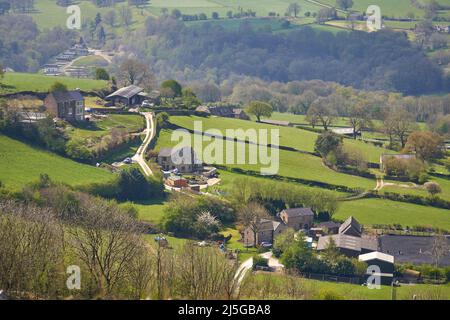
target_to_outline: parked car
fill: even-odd
[[[148,100],[144,100],[141,105],[143,107],[153,107],[154,105],[154,104],[149,102]]]
[[[267,242],[261,242],[261,247],[266,248],[271,248],[272,246],[272,244]]]
[[[123,163],[127,164],[131,164],[132,163],[132,159],[128,157],[129,158],[124,159],[123,162]]]

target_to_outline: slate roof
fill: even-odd
[[[325,221],[327,222],[322,222],[318,224],[318,227],[327,228],[329,229],[334,228],[339,228],[341,224],[337,222],[331,221]]]
[[[279,227],[281,223],[277,221],[265,219],[261,219],[260,224],[260,231],[275,231]]]
[[[121,88],[107,96],[106,99],[118,96],[121,97],[128,99],[138,94],[143,91],[143,88],[133,85],[132,85],[125,87]]]
[[[237,109],[230,106],[209,106],[203,105],[196,108],[197,113],[198,112],[202,112],[210,114],[215,116],[228,117],[233,117],[240,114],[244,112],[244,110],[242,109]]]
[[[195,152],[191,147],[187,146],[179,148],[161,148],[158,154],[158,157],[171,157],[171,161],[176,164],[201,164],[201,162],[198,158]]]
[[[359,237],[351,236],[343,234],[336,234],[338,235],[324,236],[319,238],[317,246],[317,250],[323,250],[327,248],[330,238],[332,238],[336,244],[338,248],[346,249],[359,252],[363,249],[376,251],[378,248],[378,244],[376,239],[374,238]]]
[[[289,209],[283,209],[281,213],[285,212],[289,219],[290,218],[302,216],[314,216],[314,215],[313,211],[309,208],[291,208]]]
[[[58,102],[62,102],[73,101],[73,100],[77,101],[81,101],[84,99],[80,91],[76,90],[71,90],[73,91],[57,91],[50,93],[55,99]]]
[[[340,234],[347,234],[355,236],[356,235],[361,235],[362,233],[362,227],[359,223],[354,217],[351,216],[340,226],[339,231]]]
[[[393,255],[397,263],[428,264],[434,264],[434,260],[432,252],[435,238],[430,236],[408,236],[388,235],[384,235],[379,237],[380,251],[387,254]],[[440,259],[439,266],[450,266],[450,236],[446,236],[448,247],[447,254]]]

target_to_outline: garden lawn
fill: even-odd
[[[384,224],[399,224],[404,227],[421,226],[428,226],[436,228],[442,228],[450,231],[450,210],[412,204],[402,202],[398,202],[382,199],[360,199],[362,200],[346,201],[342,202],[333,218],[344,220],[353,215],[358,221],[365,225]]]
[[[240,262],[242,262],[250,258],[255,254],[257,254],[257,249],[255,248],[245,248],[243,242],[239,241],[241,240],[241,236],[238,230],[233,228],[227,228],[220,232],[220,233],[226,237],[230,235],[232,236],[230,240],[226,243],[226,248],[233,251],[238,250],[240,251],[238,258]]]
[[[145,125],[143,116],[137,115],[108,115],[108,117],[97,121],[93,121],[83,124],[78,127],[71,127],[68,131],[69,135],[73,138],[77,138],[84,139],[94,137],[102,137],[110,133],[110,130],[114,128],[124,128],[130,133],[143,131]]]
[[[95,182],[106,182],[114,176],[105,170],[88,165],[79,163],[44,150],[30,146],[17,140],[15,140],[0,134],[0,181],[5,184],[8,189],[13,189],[18,190],[26,184],[30,182],[38,180],[40,174],[48,174],[51,179],[69,184],[75,186]]]

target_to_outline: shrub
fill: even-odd
[[[265,258],[258,255],[254,255],[253,258],[253,268],[256,268],[257,266],[264,267],[268,267],[268,259]]]
[[[342,298],[339,294],[334,291],[330,289],[321,289],[317,295],[316,294],[316,299],[321,300],[342,300]]]

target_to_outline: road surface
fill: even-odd
[[[153,175],[152,171],[145,160],[145,154],[148,147],[150,143],[155,136],[156,131],[155,133],[154,117],[153,113],[149,112],[140,113],[145,117],[146,121],[145,138],[142,144],[139,148],[136,153],[132,158],[133,162],[138,163],[146,175],[149,176]]]

